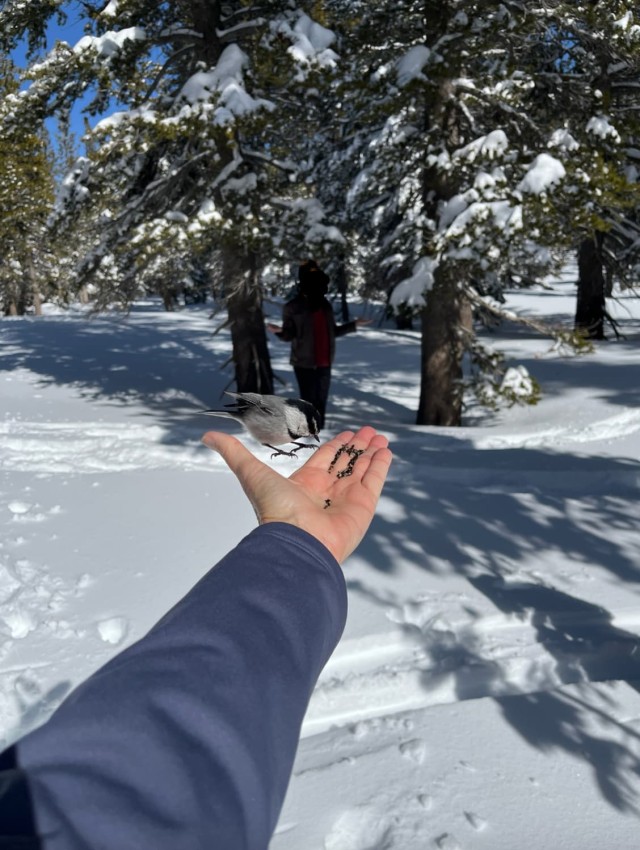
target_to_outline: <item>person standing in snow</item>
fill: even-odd
[[[256,513],[259,524],[138,642],[125,649],[73,691],[46,723],[0,754],[0,847],[45,850],[265,850],[275,829],[290,776],[304,714],[317,678],[340,638],[346,617],[346,585],[339,565],[361,541],[370,523],[392,460],[387,439],[368,426],[355,433],[346,431],[324,445],[288,479],[260,461],[231,435],[215,432],[205,434],[202,442],[221,455],[238,479]]]
[[[284,306],[282,327],[270,323],[266,326],[282,341],[291,342],[291,361],[298,384],[300,397],[314,405],[320,415],[321,429],[324,425],[331,378],[331,367],[335,354],[335,338],[355,331],[358,325],[368,324],[368,320],[357,320],[337,326],[332,307],[326,297],[328,290],[329,278],[319,267],[315,260],[309,259],[301,264],[298,271],[299,287],[297,295]]]

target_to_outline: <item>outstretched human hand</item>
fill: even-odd
[[[255,457],[239,440],[228,434],[212,431],[202,436],[203,443],[220,454],[237,477],[253,506],[260,524],[271,522],[286,522],[301,528],[314,536],[326,546],[341,564],[356,547],[369,527],[392,460],[387,438],[366,425],[356,433],[346,431],[324,444],[297,470],[288,479]],[[343,446],[352,447],[351,453],[343,451],[332,466],[337,453]],[[340,476],[350,466],[351,472]]]

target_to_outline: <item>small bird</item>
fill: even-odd
[[[275,451],[270,457],[283,456],[293,457],[302,448],[316,449],[315,445],[297,442],[302,438],[312,436],[319,442],[320,418],[318,412],[312,404],[301,399],[285,398],[273,395],[264,395],[256,393],[239,393],[224,391],[236,400],[232,404],[226,405],[224,410],[206,410],[202,412],[208,415],[228,417],[238,420],[255,440]],[[288,443],[292,443],[297,447],[288,452],[276,447]]]

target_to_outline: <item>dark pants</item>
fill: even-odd
[[[320,415],[320,427],[324,427],[326,408],[330,385],[331,377],[331,367],[326,367],[306,368],[294,367],[295,374],[298,382],[300,395],[301,398],[313,404]]]

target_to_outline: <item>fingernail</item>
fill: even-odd
[[[217,447],[215,439],[211,434],[205,433],[201,438],[201,442],[205,445],[212,450],[217,451]]]

